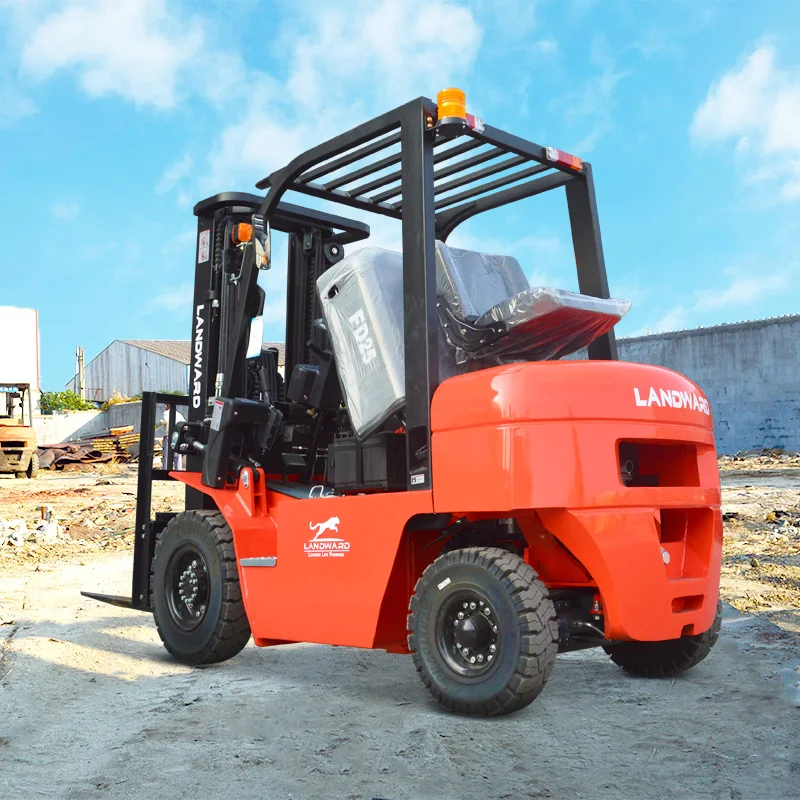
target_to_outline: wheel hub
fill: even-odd
[[[173,618],[180,627],[186,630],[196,627],[202,620],[208,605],[209,595],[209,587],[206,562],[201,553],[193,547],[189,546],[176,552],[173,556],[169,569],[167,591],[170,611]]]
[[[437,641],[440,653],[448,665],[458,674],[468,677],[476,677],[487,671],[491,666],[497,654],[500,632],[494,611],[486,598],[476,591],[463,591],[457,593],[445,603],[440,614],[441,629]]]
[[[194,566],[190,565],[180,574],[179,589],[179,594],[187,608],[191,609],[198,595],[198,577]],[[196,560],[193,564],[197,564]]]
[[[457,648],[468,648],[472,650],[481,651],[489,645],[492,639],[491,625],[483,614],[479,613],[463,619],[456,619],[454,637]]]

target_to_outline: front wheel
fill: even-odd
[[[670,640],[651,642],[623,642],[603,648],[614,662],[628,673],[642,677],[671,677],[694,667],[706,658],[718,639],[721,626],[721,602],[718,602],[716,616],[710,629],[701,634]]]
[[[557,654],[558,630],[554,606],[545,587],[534,570],[518,556],[501,549],[476,547],[456,550],[442,555],[427,568],[417,583],[411,599],[408,623],[409,644],[417,671],[433,697],[449,710],[474,715],[493,716],[517,711],[531,703],[543,688],[552,670]]]
[[[206,664],[220,662],[233,657],[247,645],[251,632],[242,600],[231,530],[224,518],[218,511],[189,511],[177,514],[158,536],[151,572],[151,604],[158,632],[168,652],[178,661],[189,664]]]
[[[28,479],[34,479],[38,478],[39,472],[39,461],[37,453],[33,453],[27,468],[26,473]]]

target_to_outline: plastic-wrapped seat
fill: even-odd
[[[612,327],[629,308],[628,302],[598,299],[555,289],[531,289],[516,259],[455,249],[436,242],[437,304],[441,325],[439,333],[439,371],[441,380],[459,373],[505,361],[554,359],[578,350]],[[338,374],[354,431],[362,440],[405,406],[404,318],[402,254],[369,246],[349,255],[322,274],[316,284],[333,347]]]
[[[354,431],[359,438],[364,438],[405,405],[405,388],[402,254],[373,247],[367,247],[347,256],[324,272],[317,280],[317,289],[331,340],[340,382]]]
[[[317,281],[317,288],[336,360],[336,366],[354,432],[360,440],[375,431],[394,414],[405,406],[404,314],[402,254],[374,247],[366,247],[349,255],[323,273]],[[465,371],[455,363],[453,350],[439,331],[439,369],[441,380]]]
[[[453,350],[456,363],[461,364],[476,360],[500,363],[509,361],[557,359],[581,349],[612,328],[630,308],[630,302],[613,299],[602,299],[558,289],[530,286],[518,262],[510,256],[495,256],[451,247],[436,241],[438,313],[447,341]]]

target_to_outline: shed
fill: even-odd
[[[134,397],[145,391],[161,391],[187,393],[188,389],[188,373],[191,349],[189,340],[115,340],[85,366],[86,399],[98,402],[105,401],[117,392],[125,396]],[[276,347],[279,351],[279,367],[284,368],[284,343],[264,343],[264,347]],[[66,384],[65,389],[77,391],[77,375]]]

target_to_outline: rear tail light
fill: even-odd
[[[583,161],[579,158],[566,152],[553,147],[546,147],[545,152],[546,158],[550,161],[570,168],[576,171],[581,171],[583,168]]]

